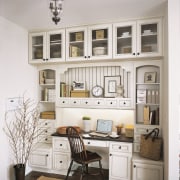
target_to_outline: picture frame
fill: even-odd
[[[144,83],[155,83],[156,81],[156,74],[158,73],[154,72],[145,72],[144,75]]]
[[[104,76],[104,97],[116,97],[117,93],[117,86],[120,85],[121,85],[121,76]]]
[[[73,90],[86,90],[86,85],[85,81],[73,81]]]

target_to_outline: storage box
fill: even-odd
[[[71,91],[71,97],[89,97],[89,91],[83,90],[73,90],[75,91]]]
[[[82,32],[78,32],[76,33],[75,34],[75,40],[78,41],[83,41],[83,33]]]
[[[55,119],[55,111],[45,111],[40,113],[40,118],[43,119]]]
[[[104,30],[97,30],[96,33],[96,39],[104,39]]]
[[[125,130],[125,136],[128,137],[133,137],[134,135],[134,126],[132,125],[126,125]]]

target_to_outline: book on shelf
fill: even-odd
[[[66,97],[66,83],[64,82],[60,82],[60,97]]]
[[[150,124],[149,113],[150,109],[149,106],[144,106],[143,113],[143,120],[144,124],[149,125]]]
[[[151,112],[150,110],[150,115],[149,120],[150,118],[150,123],[151,125],[155,125],[156,121],[155,123],[156,113],[156,112],[157,111],[153,110]]]
[[[155,112],[155,125],[159,125],[159,107],[158,107]]]
[[[48,101],[51,102],[55,102],[55,89],[48,89]]]
[[[39,84],[45,84],[45,80],[47,76],[47,71],[45,71],[41,70],[40,72],[39,70]]]
[[[155,103],[158,104],[159,104],[159,90],[156,90],[155,93]]]
[[[151,103],[153,104],[157,103],[156,102],[155,90],[151,90]]]
[[[152,102],[151,95],[152,97],[151,90],[147,90],[147,103],[151,103]]]

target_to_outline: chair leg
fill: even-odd
[[[83,164],[82,163],[81,170],[80,180],[83,180],[84,172],[86,172],[86,166],[87,165]]]
[[[88,164],[86,164],[86,174],[88,174]]]
[[[99,164],[100,172],[101,175],[103,180],[104,180],[104,173],[102,167],[101,160],[99,160]]]
[[[67,180],[70,172],[71,171],[72,163],[73,165],[73,160],[72,160],[68,169],[68,170],[65,180]]]

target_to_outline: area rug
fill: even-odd
[[[49,177],[41,176],[36,180],[62,180],[64,179],[60,179]]]

